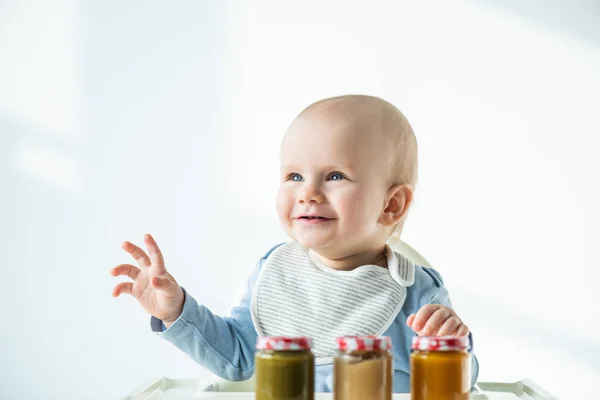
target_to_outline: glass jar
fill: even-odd
[[[468,400],[471,386],[471,357],[469,353],[469,337],[441,336],[443,337],[414,337],[412,343],[412,352],[410,361],[411,379],[411,400]]]
[[[377,337],[368,336],[364,337],[343,337],[337,339],[338,352],[334,358],[334,380],[333,384],[334,400],[391,400],[393,388],[392,371],[392,345],[389,337]]]
[[[257,341],[255,358],[256,400],[314,400],[314,356],[311,350],[311,339],[304,337],[259,337]]]

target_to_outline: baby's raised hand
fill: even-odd
[[[143,238],[148,251],[148,255],[139,247],[127,241],[122,244],[122,248],[136,260],[138,265],[122,264],[111,269],[111,275],[116,276],[126,275],[134,282],[121,282],[114,287],[112,295],[116,297],[123,293],[129,294],[136,298],[144,309],[149,313],[164,322],[167,327],[180,316],[183,308],[184,298],[183,291],[172,276],[166,270],[162,254],[157,244],[150,234],[146,234]]]
[[[424,306],[415,314],[411,314],[407,320],[407,325],[420,336],[465,336],[469,335],[469,329],[462,321],[452,309],[442,305],[436,304],[429,304]]]

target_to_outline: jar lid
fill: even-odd
[[[264,336],[262,337],[258,337],[256,347],[257,350],[269,350],[292,351],[297,351],[310,350],[312,346],[312,342],[311,338],[307,337],[274,337]]]
[[[412,350],[437,351],[457,351],[468,350],[469,346],[469,340],[468,336],[461,337],[455,336],[417,336],[412,338]]]
[[[363,336],[351,336],[347,337],[338,337],[336,340],[338,350],[343,351],[374,351],[383,350],[388,351],[392,349],[392,344],[389,337]]]

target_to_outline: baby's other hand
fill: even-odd
[[[183,309],[184,293],[171,274],[167,272],[162,254],[151,234],[145,234],[144,239],[149,256],[139,247],[127,241],[122,244],[122,248],[136,260],[138,265],[122,264],[111,269],[111,275],[116,276],[126,275],[134,281],[117,283],[113,290],[113,296],[117,297],[123,293],[129,294],[136,298],[144,309],[149,313],[164,322],[167,327],[179,317]]]
[[[420,336],[468,336],[470,332],[468,328],[451,308],[437,304],[429,304],[424,306],[415,314],[411,314],[407,320],[407,325]]]

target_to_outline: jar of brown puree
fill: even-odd
[[[334,400],[391,400],[393,387],[392,372],[392,345],[389,337],[343,337],[337,339],[338,352],[334,358],[334,380],[333,384]]]
[[[471,384],[471,358],[469,352],[469,337],[443,336],[441,337],[414,337],[412,343],[412,351],[410,363],[411,377],[411,400],[468,400]]]
[[[311,339],[306,337],[259,337],[257,341],[255,359],[255,372],[256,384],[255,388],[256,400],[314,400],[314,356],[311,350]]]

